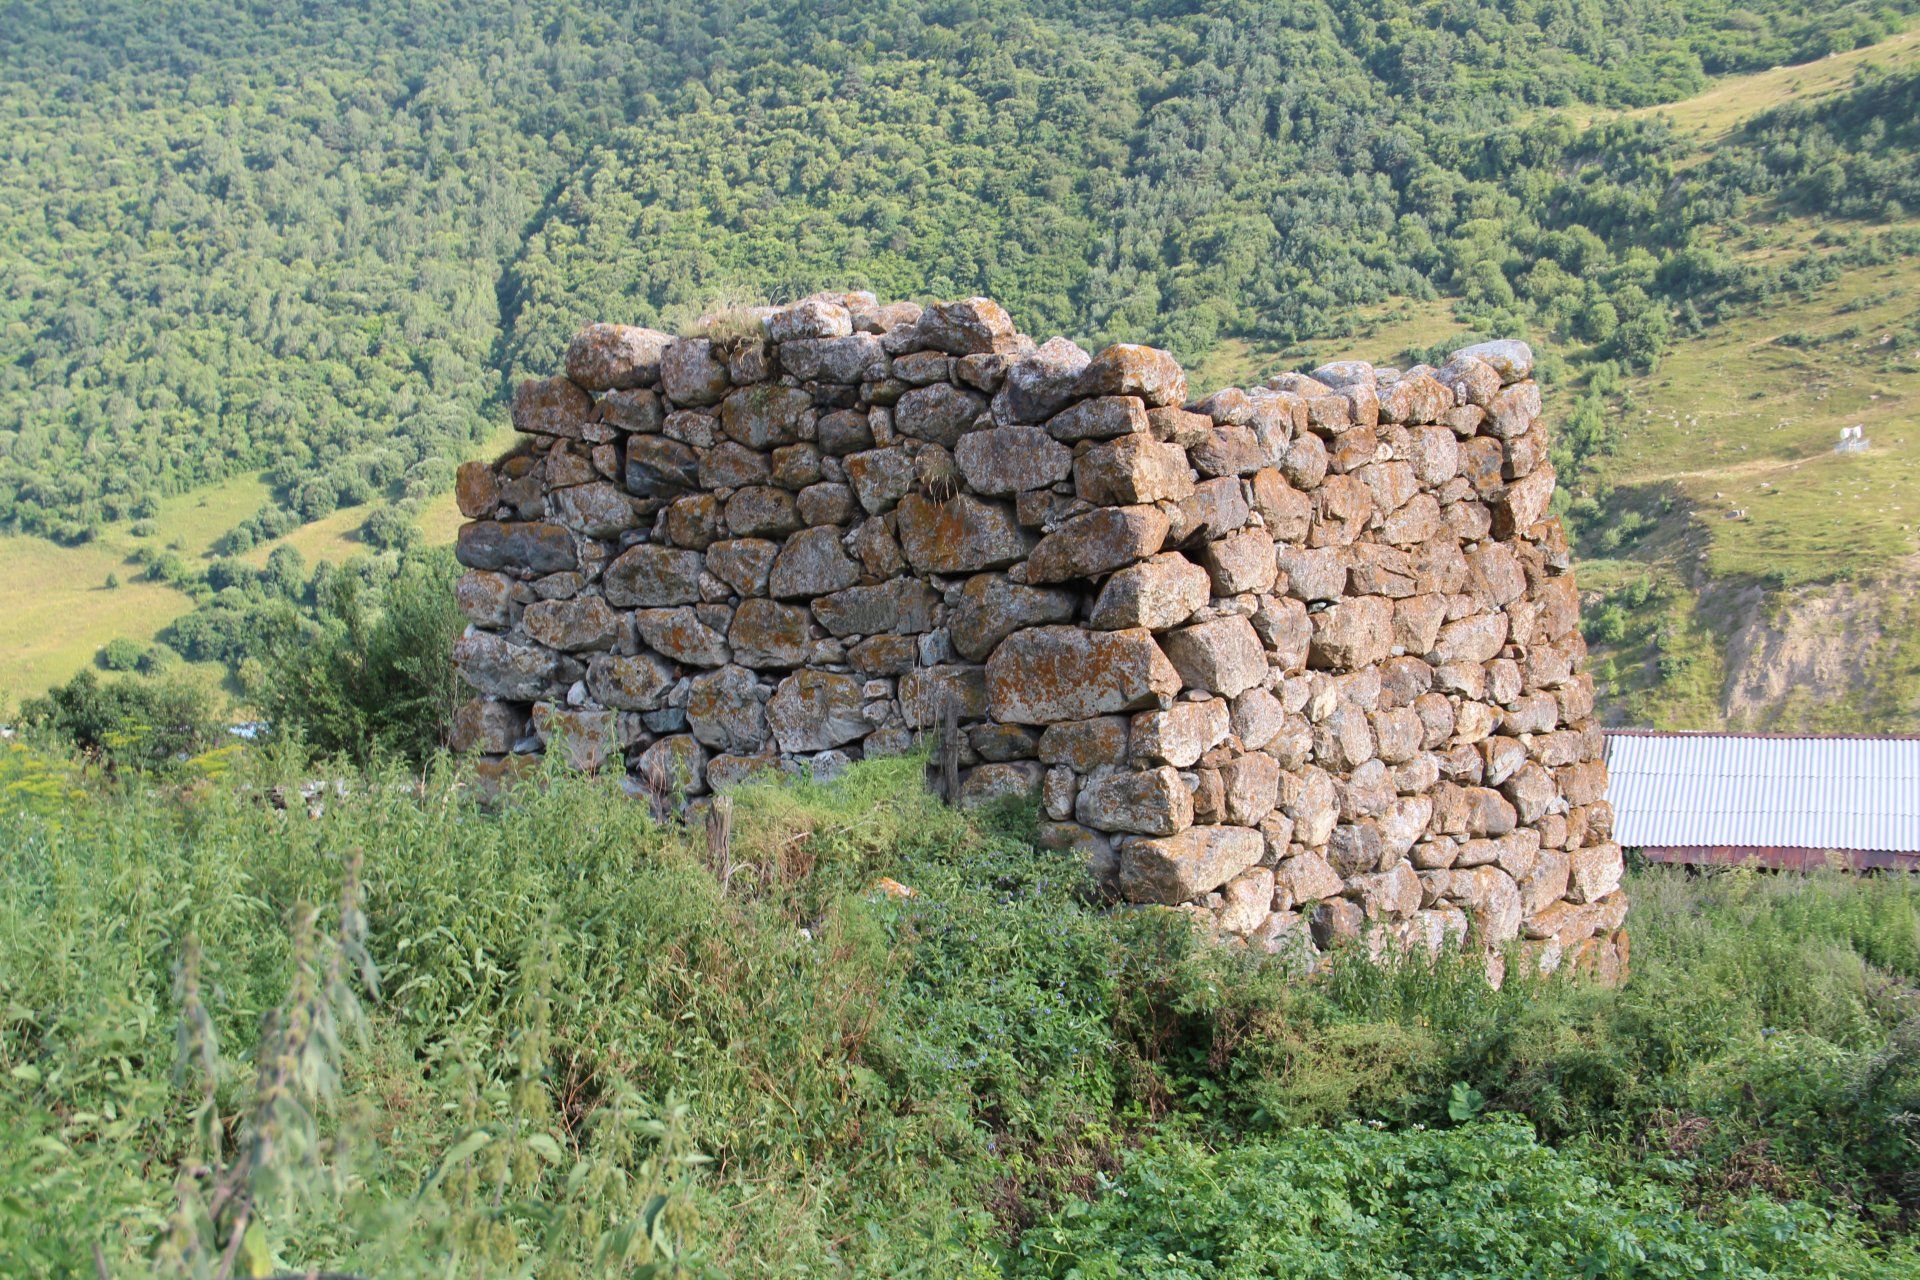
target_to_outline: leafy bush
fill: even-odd
[[[355,575],[335,575],[318,594],[315,625],[302,625],[286,617],[266,638],[251,692],[275,733],[297,737],[323,753],[349,756],[364,763],[386,753],[421,762],[442,742],[460,691],[451,658],[451,646],[464,624],[452,592],[460,571],[449,551],[440,549],[405,560],[389,580],[370,590]]]
[[[1080,1280],[1249,1280],[1290,1277],[1587,1275],[1655,1280],[1712,1276],[1753,1280],[1845,1274],[1894,1280],[1920,1262],[1911,1249],[1876,1258],[1858,1225],[1832,1219],[1810,1207],[1750,1198],[1730,1206],[1722,1222],[1695,1217],[1670,1188],[1580,1151],[1556,1151],[1537,1142],[1528,1126],[1508,1119],[1476,1123],[1450,1131],[1383,1132],[1357,1125],[1211,1149],[1181,1139],[1149,1146],[1096,1202],[1074,1204],[1022,1237],[1020,1276]]]
[[[22,704],[19,720],[26,729],[72,746],[113,766],[165,769],[215,744],[222,727],[214,709],[214,695],[204,685],[184,677],[103,681],[91,671],[82,671],[64,684]]]

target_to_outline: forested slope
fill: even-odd
[[[717,304],[793,296],[822,285],[867,286],[889,296],[994,294],[1031,333],[1154,340],[1221,376],[1255,376],[1411,300],[1439,319],[1425,340],[1520,332],[1555,352],[1557,427],[1576,526],[1611,524],[1605,477],[1583,486],[1583,464],[1622,436],[1627,383],[1709,325],[1832,279],[1831,245],[1743,254],[1726,235],[1761,216],[1846,217],[1868,230],[1903,227],[1914,203],[1911,80],[1868,84],[1717,141],[1708,160],[1644,107],[1697,94],[1713,77],[1804,61],[1875,41],[1911,22],[1913,0],[1857,0],[1814,10],[1774,0],[1600,0],[1472,6],[1387,0],[1143,4],[896,0],[867,4],[457,0],[308,5],[108,1],[7,6],[0,113],[0,527],[75,543],[155,518],[166,498],[245,473],[263,473],[271,498],[213,549],[233,556],[343,507],[390,511],[375,542],[389,542],[497,422],[508,377],[551,368],[564,337],[590,317],[683,325]],[[204,601],[218,593],[191,559],[163,573]]]

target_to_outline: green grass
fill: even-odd
[[[917,759],[865,763],[834,786],[763,786],[737,795],[730,865],[715,863],[699,833],[657,824],[611,784],[552,776],[496,813],[475,808],[446,775],[354,777],[317,812],[267,803],[267,784],[316,774],[228,749],[184,786],[100,790],[52,757],[0,759],[0,980],[9,994],[0,1039],[0,1273],[91,1273],[97,1241],[111,1275],[147,1274],[196,1234],[175,1206],[200,1202],[217,1175],[174,1181],[183,1166],[223,1167],[205,1139],[271,1132],[285,1154],[252,1188],[263,1217],[246,1250],[264,1269],[335,1265],[374,1275],[1054,1276],[1074,1275],[1370,1275],[1398,1256],[1405,1274],[1578,1274],[1578,1257],[1646,1256],[1635,1275],[1677,1275],[1675,1258],[1718,1258],[1721,1275],[1902,1274],[1920,1193],[1909,1113],[1920,1107],[1920,886],[1907,881],[1634,872],[1634,977],[1623,990],[1517,977],[1496,993],[1469,961],[1386,970],[1348,954],[1313,983],[1200,941],[1173,912],[1100,913],[1081,901],[1073,871],[1022,842],[1020,814],[970,823],[925,798]],[[261,1106],[249,1060],[265,1012],[284,1003],[340,1033],[269,1071],[303,1107]],[[356,855],[376,993],[347,1002],[362,936],[330,908]],[[1321,1242],[1321,1268],[1259,1269]],[[884,874],[914,890],[903,899],[874,888]]]
[[[269,490],[257,475],[249,474],[161,502],[148,536],[135,537],[130,523],[110,526],[92,542],[70,547],[27,535],[0,535],[0,558],[8,567],[0,579],[0,709],[40,693],[94,663],[101,646],[118,636],[149,644],[164,627],[193,608],[191,598],[166,583],[147,580],[133,557],[139,548],[174,549],[189,562],[205,557],[214,542],[269,500]],[[372,508],[361,506],[338,510],[240,557],[259,567],[277,546],[294,546],[311,565],[323,559],[337,563],[368,550],[357,533]],[[450,492],[431,499],[417,520],[428,545],[450,545],[462,520]],[[493,457],[512,444],[512,430],[504,425],[470,452],[473,457]],[[215,664],[204,664],[206,677],[217,681],[223,674]],[[110,573],[120,580],[117,588],[104,586]]]
[[[31,696],[93,664],[99,648],[116,636],[149,643],[162,628],[192,607],[189,597],[165,583],[144,580],[133,555],[138,548],[176,548],[183,557],[199,557],[219,535],[256,510],[268,491],[256,476],[249,475],[163,501],[152,520],[153,534],[136,538],[130,524],[110,526],[94,541],[70,548],[27,535],[0,535],[0,559],[8,568],[0,578],[0,707]],[[109,575],[117,576],[120,586],[110,589],[105,585]]]

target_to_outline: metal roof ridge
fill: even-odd
[[[1609,737],[1694,739],[1751,739],[1781,741],[1849,741],[1920,742],[1920,733],[1818,733],[1700,730],[1667,730],[1640,728],[1602,728],[1603,735]]]

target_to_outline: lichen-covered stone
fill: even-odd
[[[1181,405],[1187,398],[1187,378],[1177,361],[1165,351],[1136,344],[1124,343],[1111,346],[1098,353],[1081,373],[1078,385],[1080,393],[1087,396],[1137,396],[1149,407]]]
[[[880,584],[851,586],[814,598],[813,614],[830,633],[836,635],[873,635],[886,632],[913,634],[929,631],[934,627],[939,600],[925,584],[911,579],[899,578]]]
[[[910,564],[922,573],[961,574],[1002,567],[1024,558],[1033,544],[1032,535],[1020,527],[1008,507],[963,494],[940,503],[914,492],[900,500],[897,511],[899,540]]]
[[[811,650],[810,615],[805,607],[756,598],[742,601],[736,610],[727,635],[734,661],[744,666],[759,669],[798,667],[805,662]]]
[[[680,405],[705,406],[720,403],[730,384],[725,364],[717,355],[712,343],[703,338],[682,338],[667,346],[661,356],[661,389],[670,400]]]
[[[675,682],[676,674],[670,665],[655,655],[645,653],[633,655],[597,654],[588,664],[586,679],[587,690],[600,705],[621,710],[652,711],[664,705],[669,690]]]
[[[1192,827],[1169,837],[1131,839],[1122,846],[1117,881],[1120,892],[1130,902],[1176,905],[1219,887],[1259,861],[1265,845],[1259,831],[1230,826]]]
[[[766,695],[752,671],[737,665],[728,665],[692,678],[687,705],[689,729],[699,742],[713,750],[747,755],[763,748],[770,734],[765,708]]]
[[[903,395],[894,407],[894,424],[901,434],[952,449],[987,407],[987,401],[977,393],[958,388],[949,383],[939,383],[926,387],[914,388]]]
[[[874,727],[862,715],[861,684],[850,676],[804,668],[783,679],[765,707],[769,728],[782,752],[818,752],[859,740]]]
[[[582,651],[606,649],[612,646],[618,634],[618,617],[600,596],[589,596],[580,598],[536,601],[527,606],[522,617],[522,625],[529,637],[549,648],[562,651]]]
[[[1191,495],[1194,482],[1185,451],[1175,444],[1159,442],[1142,433],[1133,433],[1094,446],[1072,460],[1071,467],[1077,496],[1096,505],[1119,505],[1178,501]]]
[[[1265,680],[1268,666],[1264,650],[1249,620],[1235,616],[1190,625],[1169,633],[1165,639],[1165,653],[1185,686],[1231,698]]]
[[[630,548],[606,566],[603,576],[606,598],[610,604],[620,608],[653,607],[697,603],[701,598],[699,581],[704,567],[704,559],[700,552],[640,544]]]
[[[1078,789],[1074,817],[1082,824],[1106,832],[1128,832],[1149,835],[1172,835],[1191,826],[1194,816],[1191,792],[1174,768],[1164,767],[1145,770],[1108,770],[1085,779]]]
[[[860,567],[844,552],[840,529],[828,526],[800,530],[791,536],[781,548],[772,564],[768,579],[768,594],[777,599],[809,599],[834,593],[853,586],[860,578]]]
[[[1031,724],[1045,724],[1143,708],[1171,698],[1179,689],[1180,676],[1146,629],[1094,633],[1068,626],[1042,626],[1015,633],[997,647],[986,666],[990,713],[998,721]]]
[[[1033,583],[1052,583],[1101,575],[1134,563],[1161,550],[1170,525],[1167,516],[1154,506],[1102,507],[1070,520],[1057,531],[1041,539],[1028,556],[1027,577]]]
[[[1010,495],[1023,490],[1043,488],[1066,478],[1075,469],[1071,451],[1035,425],[1012,425],[971,432],[961,437],[954,447],[954,460],[967,484],[977,493],[988,495]]]
[[[558,377],[542,380],[524,380],[517,385],[511,407],[511,418],[514,429],[522,433],[577,440],[583,438],[586,421],[593,408],[591,399],[582,389],[567,378]]]
[[[959,601],[948,620],[948,627],[956,652],[971,661],[984,661],[1001,641],[1018,630],[1043,624],[1069,622],[1074,618],[1077,603],[1072,592],[1054,588],[1033,587],[1011,582],[1002,574],[979,574],[969,578],[962,588]]]
[[[1114,630],[1141,627],[1160,630],[1179,625],[1207,604],[1210,587],[1208,572],[1176,552],[1165,552],[1119,570],[1107,580],[1094,604],[1087,623],[1095,629]]]
[[[597,323],[588,326],[575,335],[567,348],[565,362],[568,379],[578,386],[594,392],[650,386],[659,380],[662,353],[674,340],[673,336],[656,330],[619,324]]]
[[[455,550],[458,561],[469,568],[484,570],[521,569],[538,575],[573,569],[578,563],[573,535],[561,525],[538,522],[504,522],[481,520],[462,525],[457,536]]]
[[[469,631],[456,642],[452,656],[463,678],[477,691],[490,697],[519,702],[530,702],[549,695],[554,691],[559,660],[553,652],[539,647],[516,644],[501,635],[483,631]]]

